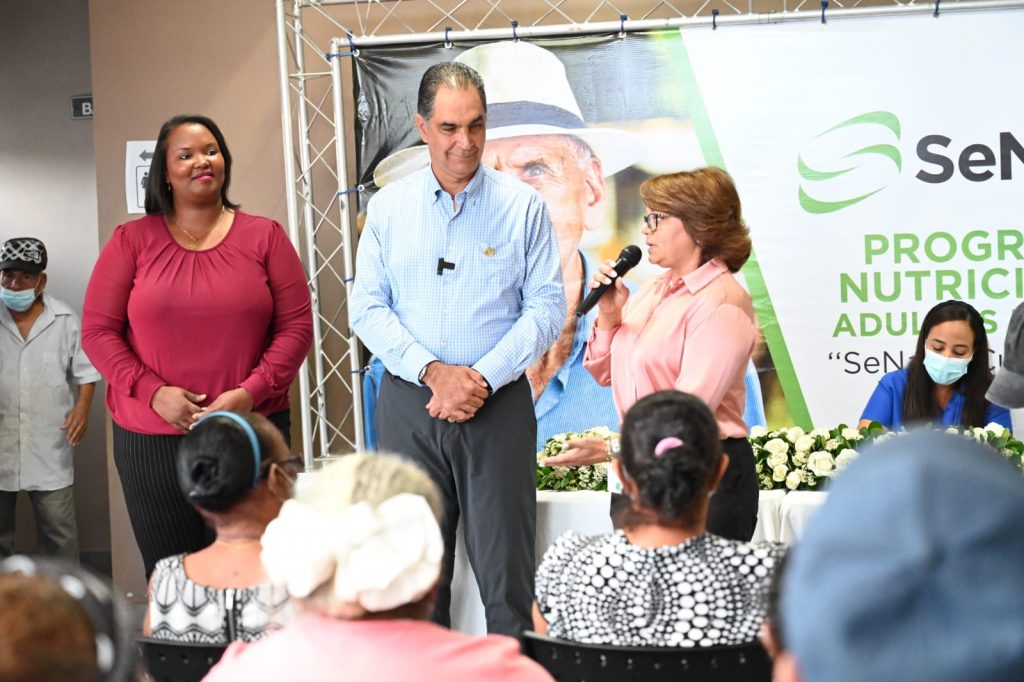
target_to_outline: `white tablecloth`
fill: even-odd
[[[752,541],[771,541],[792,544],[801,536],[813,516],[826,499],[828,493],[813,491],[796,491],[773,490],[759,492],[758,519]]]

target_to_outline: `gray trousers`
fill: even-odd
[[[433,395],[429,388],[417,386],[385,372],[382,381],[375,416],[379,450],[406,456],[429,474],[439,488],[445,510],[441,525],[446,549],[434,620],[450,627],[451,588],[457,527],[461,513],[467,552],[485,608],[488,632],[518,637],[524,629],[530,629],[533,594],[536,511],[535,456],[536,425],[531,390],[525,376],[495,392],[472,419],[457,425],[430,417],[425,407]]]
[[[35,515],[37,540],[40,553],[57,556],[78,563],[79,549],[73,491],[73,485],[53,491],[26,491],[32,504]],[[14,553],[15,535],[15,516],[18,491],[0,491],[0,557],[8,557]]]

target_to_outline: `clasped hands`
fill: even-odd
[[[481,374],[471,367],[443,364],[437,360],[428,364],[421,381],[430,388],[433,394],[426,408],[431,417],[455,423],[460,423],[471,419],[482,406],[489,395],[490,391],[487,381]]]
[[[253,398],[245,389],[240,387],[223,392],[204,408],[200,404],[207,398],[207,394],[197,394],[180,387],[164,385],[155,392],[151,401],[151,408],[168,423],[184,432],[188,431],[206,414],[218,411],[244,412],[253,409]]]

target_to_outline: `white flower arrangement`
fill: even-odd
[[[808,433],[799,427],[769,431],[763,427],[753,427],[749,438],[754,452],[759,486],[763,490],[779,489],[794,490],[821,490],[824,484],[849,464],[857,456],[856,447],[866,436],[861,431],[841,425],[833,429],[816,428]]]
[[[779,489],[796,490],[822,490],[827,482],[839,474],[859,456],[858,449],[868,441],[878,443],[904,435],[906,431],[889,431],[875,421],[860,430],[842,424],[831,430],[816,427],[808,434],[798,427],[770,431],[764,427],[753,427],[749,437],[754,453],[759,486],[763,490]],[[1000,452],[1024,472],[1024,443],[1013,438],[1011,431],[995,422],[983,427],[966,428],[946,427],[945,432],[964,436],[991,447]]]
[[[608,463],[602,462],[590,465],[545,467],[538,464],[536,472],[536,486],[538,490],[549,490],[568,491],[591,490],[606,491],[608,487]],[[550,438],[536,456],[537,462],[561,454],[570,440],[588,437],[595,437],[607,440],[618,435],[605,427],[597,427],[578,433],[568,432],[556,435]]]

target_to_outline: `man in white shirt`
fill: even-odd
[[[38,239],[27,237],[7,240],[0,251],[0,373],[0,463],[0,556],[10,556],[14,551],[15,510],[18,491],[26,490],[34,507],[40,551],[78,561],[78,540],[74,506],[72,449],[86,433],[89,409],[96,382],[101,378],[81,349],[80,320],[65,303],[45,294],[47,254],[44,244]]]

